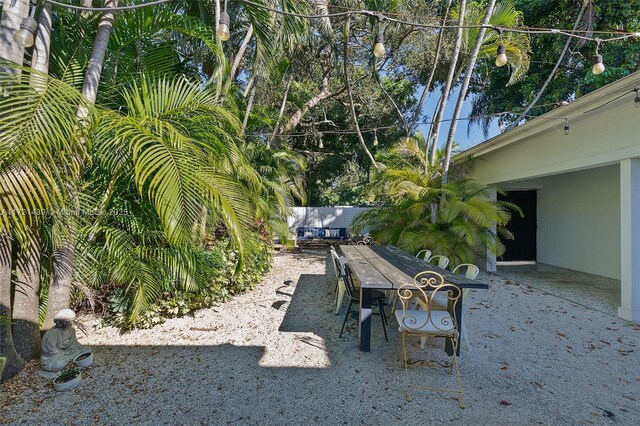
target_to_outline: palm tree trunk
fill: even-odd
[[[417,123],[423,106],[431,87],[432,82],[437,68],[441,52],[442,42],[444,35],[444,29],[440,29],[437,39],[434,57],[434,61],[433,65],[417,106],[413,117],[410,122],[409,128],[412,133],[415,132]],[[452,0],[448,0],[447,4],[441,23],[444,26],[448,17]],[[429,146],[428,142],[429,138],[427,134],[427,141],[425,149]],[[424,156],[428,158],[428,152],[426,152]],[[428,165],[428,162],[424,163]]]
[[[0,326],[0,357],[6,358],[6,363],[0,377],[0,382],[12,377],[22,369],[24,361],[15,349],[11,326],[12,312],[12,290],[11,285],[12,261],[11,230],[5,229],[0,232],[0,317],[4,317],[6,324]],[[14,35],[29,12],[29,0],[17,0],[15,1],[4,1],[0,18],[0,57],[20,65],[23,63],[24,51],[14,40]]]
[[[433,141],[431,163],[434,164],[436,156],[437,144],[441,124],[449,95],[452,87],[457,64],[462,42],[464,30],[462,27],[464,23],[464,18],[466,11],[466,0],[460,0],[460,6],[457,36],[446,82],[443,88],[440,103],[432,125],[433,131],[429,133]]]
[[[6,320],[6,324],[0,326],[0,357],[6,357],[6,363],[4,368],[0,377],[0,382],[12,377],[20,371],[24,365],[24,361],[17,352],[15,348],[10,321],[12,317],[11,306],[11,275],[12,269],[11,254],[11,239],[7,230],[0,233],[0,316]]]
[[[346,87],[350,105],[351,116],[355,127],[358,138],[363,149],[375,168],[378,169],[379,167],[373,156],[367,147],[361,132],[357,118],[350,84],[348,70],[348,44],[350,21],[350,14],[346,19],[344,31],[343,56],[343,68]]]
[[[550,82],[552,81],[559,67],[564,60],[565,56],[574,38],[568,37],[562,51],[551,72],[534,98],[520,115],[505,129],[508,130],[518,125],[519,122],[525,118],[527,114],[535,105],[545,91]],[[583,3],[573,27],[574,32],[577,29],[582,19],[582,17],[586,9],[590,2],[590,0],[584,0]]]
[[[43,74],[48,74],[49,64],[52,20],[52,4],[48,2],[44,2],[42,9],[38,18],[38,24],[36,33],[32,58],[32,68]],[[37,88],[37,82],[38,80],[36,75],[31,75],[31,84]]]
[[[52,328],[54,315],[60,310],[69,307],[71,286],[73,277],[76,239],[77,231],[75,221],[71,220],[70,232],[64,238],[59,247],[53,254],[53,271],[49,288],[46,318],[42,329]],[[98,29],[83,84],[82,93],[90,104],[94,104],[97,97],[99,83],[114,19],[114,11],[105,11],[102,15],[98,25]],[[84,104],[80,104],[77,115],[82,125],[88,116],[88,107]],[[117,0],[105,0],[104,7],[117,7]]]
[[[486,26],[489,22],[495,6],[496,0],[490,0],[486,7],[486,12],[482,22],[483,27],[479,30],[477,38],[469,59],[465,76],[461,87],[450,126],[446,145],[445,160],[443,172],[443,183],[447,183],[449,170],[451,159],[451,154],[457,126],[462,106],[465,100],[468,89],[478,55],[484,41],[484,36],[486,32]]]
[[[94,43],[92,52],[83,83],[82,93],[91,104],[95,104],[99,83],[110,36],[113,27],[114,17],[114,12],[110,11],[104,11],[98,24],[98,29]],[[86,107],[81,105],[78,110],[78,116],[81,121],[85,119],[88,112]],[[116,7],[119,0],[105,0],[104,7]]]
[[[0,16],[0,57],[7,60],[15,63],[21,65],[23,64],[24,48],[18,45],[14,40],[14,33],[19,30],[20,26],[23,21],[29,14],[29,0],[6,0],[3,2],[2,13]]]
[[[243,58],[249,43],[253,35],[253,26],[250,26],[242,42],[231,66],[229,76],[224,86],[222,94],[225,96],[235,79],[238,69]]]
[[[243,119],[242,128],[242,130],[243,134],[246,129],[253,105],[256,92],[256,87],[254,86],[251,90],[250,94]]]
[[[38,227],[32,227],[30,234],[30,241],[25,250],[20,250],[16,263],[14,295],[12,314],[12,332],[16,349],[24,360],[30,360],[37,359],[40,354],[40,345],[41,339],[40,332],[39,309],[40,269],[41,242],[40,233]]]
[[[289,90],[293,80],[293,74],[287,80],[279,112],[273,132],[269,139],[268,144],[270,146],[276,135],[279,129],[280,123],[282,119],[288,98]]]

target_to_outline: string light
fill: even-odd
[[[501,67],[507,64],[508,60],[507,56],[506,55],[506,48],[504,44],[500,44],[497,49],[497,54],[496,58],[495,63],[497,67]]]
[[[496,67],[501,67],[507,64],[508,60],[506,53],[506,48],[502,41],[503,29],[499,27],[494,29],[498,34],[500,42],[499,46],[497,48],[497,53],[495,63]]]
[[[34,18],[36,8],[35,6],[31,8],[31,14],[25,18],[21,24],[19,29],[14,35],[14,39],[16,43],[20,46],[24,48],[29,48],[33,46],[34,42],[34,38],[37,27],[37,23]]]
[[[319,149],[323,149],[324,148],[323,139],[323,135],[321,132],[319,135],[319,142],[318,147]]]
[[[216,34],[218,38],[222,41],[227,41],[230,37],[230,33],[229,29],[230,23],[230,17],[227,11],[227,0],[225,0],[224,7],[224,11],[220,13],[220,18],[219,16],[218,24],[216,30]]]
[[[377,23],[378,28],[378,32],[376,36],[373,51],[373,55],[377,58],[381,58],[385,56],[386,50],[384,44],[384,33],[380,27],[381,23],[385,16],[379,14],[377,17],[378,25]]]
[[[568,118],[564,118],[565,122],[564,128],[563,131],[564,135],[569,135],[570,131],[569,121]]]
[[[603,58],[599,53],[599,48],[601,41],[600,39],[596,39],[596,48],[593,67],[592,68],[592,72],[595,76],[596,75],[600,74],[605,71],[605,67],[603,63]]]
[[[383,58],[386,53],[385,47],[384,44],[384,36],[382,31],[380,30],[377,35],[375,41],[375,43],[373,51],[373,55],[377,58]]]
[[[640,92],[639,94],[640,89],[636,88],[637,89],[634,89],[635,94],[634,103],[634,107],[636,108],[640,108]]]
[[[373,146],[378,146],[378,142],[377,129],[374,129],[374,137]]]
[[[390,22],[421,28],[426,28],[438,30],[463,28],[468,29],[479,29],[483,28],[495,30],[499,28],[492,25],[471,24],[460,26],[456,24],[444,25],[440,23],[428,24],[412,21],[408,21],[394,17],[408,17],[408,15],[388,12],[384,14],[367,10],[357,9],[334,5],[331,7],[346,10],[341,12],[322,14],[301,14],[274,8],[248,0],[242,0],[242,2],[277,14],[310,19],[317,19],[358,15],[379,17]],[[566,30],[551,28],[521,26],[517,28],[500,27],[503,31],[536,35],[547,34],[562,35],[588,41],[600,40],[602,43],[607,42],[624,40],[630,38],[640,38],[640,32],[629,32],[613,30],[600,31],[588,30]],[[45,2],[69,9],[87,11],[119,11],[130,10],[168,3],[174,0],[155,0],[138,4],[123,6],[106,7],[78,6],[55,0],[44,0]],[[580,35],[581,33],[588,34],[613,34],[618,36],[605,39]],[[414,19],[421,18],[427,19],[427,17],[410,16]]]

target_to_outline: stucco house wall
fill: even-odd
[[[537,192],[538,205],[537,209],[538,225],[537,232],[538,262],[613,278],[620,279],[620,214],[619,165],[594,169],[543,178],[542,186]]]

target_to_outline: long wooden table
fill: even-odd
[[[452,283],[463,289],[489,289],[488,284],[456,274],[428,263],[392,246],[343,245],[339,248],[346,258],[352,271],[360,283],[359,341],[359,347],[361,351],[370,352],[372,290],[394,290],[406,283],[412,283],[414,276],[421,272],[428,270],[437,272],[443,276],[446,282]],[[455,307],[455,313],[458,320],[458,331],[460,332],[462,321],[462,295]],[[447,338],[446,350],[449,355],[453,355],[453,346]],[[458,356],[460,351],[460,345],[458,345]]]

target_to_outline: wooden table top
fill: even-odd
[[[489,289],[488,284],[475,280],[469,279],[463,276],[430,264],[425,261],[412,256],[393,246],[342,245],[340,249],[349,263],[351,269],[358,279],[362,287],[377,289],[396,289],[403,284],[413,282],[414,276],[421,272],[429,270],[440,273],[446,281],[455,284],[460,288]]]

